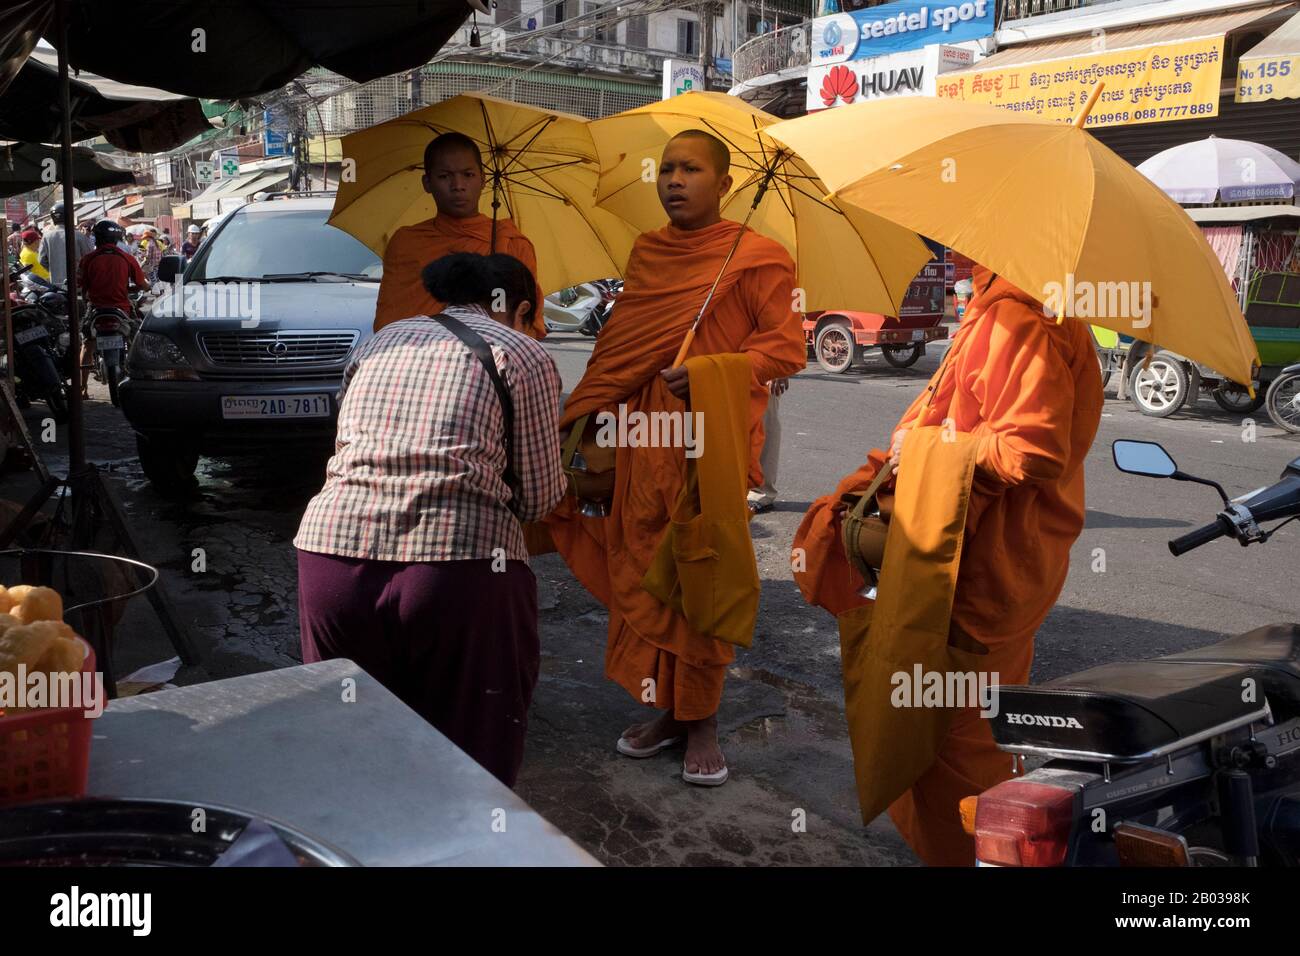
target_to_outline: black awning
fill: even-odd
[[[321,66],[360,83],[426,64],[471,14],[466,0],[184,0],[69,0],[69,61],[71,66],[124,82],[157,87],[196,97],[227,100],[258,95],[281,87],[313,66]],[[147,48],[140,48],[140,39],[147,38]]]
[[[0,147],[0,197],[19,195],[51,184],[46,173],[50,159],[58,169],[60,154],[59,148],[30,143],[18,143]],[[136,182],[132,172],[109,165],[91,149],[83,147],[73,147],[73,177],[78,189],[95,189]]]

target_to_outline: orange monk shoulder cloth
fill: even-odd
[[[398,229],[391,237],[385,251],[374,325],[375,332],[394,321],[418,315],[438,315],[444,305],[433,298],[424,287],[421,277],[423,268],[434,260],[455,253],[489,254],[492,247],[492,219],[480,214],[464,219],[439,215],[420,223]],[[537,265],[534,247],[509,218],[497,220],[496,251],[516,257],[537,277]],[[530,334],[539,339],[545,336],[542,305],[543,294],[539,284],[537,294],[538,307]]]
[[[566,403],[560,427],[567,428],[584,415],[601,411],[686,412],[686,405],[670,393],[658,373],[670,366],[740,228],[746,231],[702,321],[688,357],[741,352],[751,361],[749,486],[762,477],[757,463],[762,444],[761,422],[767,399],[766,382],[791,375],[806,365],[801,315],[793,310],[795,269],[783,246],[726,220],[700,229],[684,230],[671,226],[641,235],[633,248],[624,289],[608,325],[602,330],[583,378]],[[707,718],[718,710],[727,666],[735,657],[732,646],[694,632],[680,614],[646,592],[641,583],[669,526],[670,515],[687,479],[683,448],[619,447],[616,454],[616,484],[608,518],[581,517],[568,498],[547,521],[555,545],[582,584],[609,608],[606,673],[639,702],[670,710],[682,722]],[[649,686],[655,687],[653,701],[644,696]]]
[[[973,273],[974,296],[943,364],[894,429],[933,427],[954,429],[975,441],[975,464],[951,614],[949,645],[981,656],[981,671],[997,672],[1001,684],[1028,683],[1035,635],[1061,591],[1067,575],[1070,549],[1085,525],[1084,461],[1098,428],[1103,398],[1094,345],[1085,324],[1071,320],[1057,323],[1031,296],[980,266]],[[971,865],[974,861],[973,841],[961,828],[958,805],[961,798],[979,793],[1010,776],[1011,757],[996,749],[987,722],[973,706],[954,713],[931,766],[889,807],[890,815],[921,860],[932,865]],[[886,456],[877,449],[858,472],[845,478],[835,494],[817,500],[807,513],[794,541],[806,553],[807,571],[795,576],[807,599],[840,614],[864,603],[838,541],[839,492],[864,488]]]

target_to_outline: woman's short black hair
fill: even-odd
[[[525,301],[531,303],[530,316],[536,315],[540,305],[536,298],[536,283],[532,272],[518,258],[505,254],[479,255],[471,253],[454,253],[429,263],[422,271],[422,281],[427,291],[436,299],[449,305],[478,305],[489,311],[502,304],[502,296],[508,313],[513,315],[519,304]]]

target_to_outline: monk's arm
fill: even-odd
[[[411,255],[407,248],[407,229],[399,229],[391,238],[385,250],[383,261],[383,272],[377,297],[375,318],[373,327],[376,332],[389,323],[408,316],[396,314],[401,308],[401,284],[410,282]]]
[[[988,336],[965,359],[962,370],[977,370],[972,389],[980,402],[982,422],[974,432],[978,441],[976,464],[978,485],[990,491],[1026,483],[1055,481],[1063,472],[1069,452],[1074,400],[1073,372],[1059,351],[1042,316],[1022,304],[1003,301],[990,309]]]
[[[806,348],[802,326],[803,314],[795,310],[794,284],[795,278],[793,268],[768,266],[751,270],[742,278],[740,291],[751,314],[755,319],[756,327],[743,343],[742,349],[749,357],[757,380],[764,384],[772,380],[791,376],[806,366]]]

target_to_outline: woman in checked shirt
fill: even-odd
[[[423,276],[431,296],[449,304],[443,312],[486,343],[513,408],[513,487],[508,485],[504,406],[483,361],[437,317],[413,317],[384,327],[359,350],[344,374],[334,455],[327,468],[325,486],[307,507],[297,535],[301,642],[304,663],[345,656],[355,661],[508,786],[513,786],[522,758],[526,718],[539,667],[536,592],[520,522],[539,519],[551,511],[564,494],[557,423],[561,379],[546,349],[522,331],[540,306],[532,273],[513,256],[453,254],[428,265]]]

